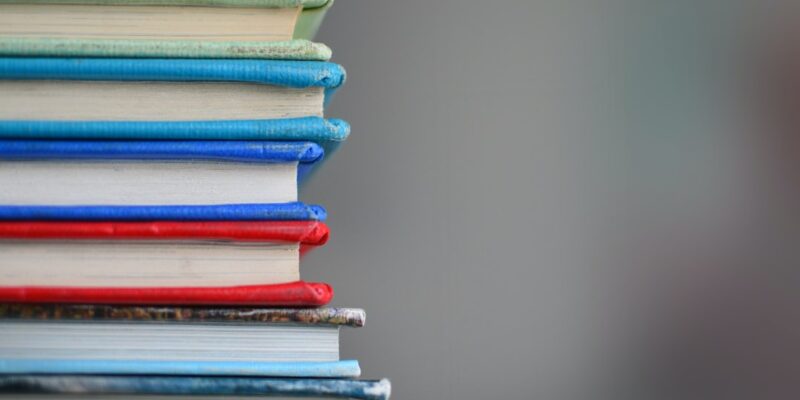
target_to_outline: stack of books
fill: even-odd
[[[387,399],[391,388],[387,380],[357,380],[361,372],[356,360],[339,360],[339,328],[364,326],[363,309],[325,308],[334,294],[329,284],[301,281],[299,268],[302,255],[327,241],[326,210],[299,202],[297,189],[350,134],[346,121],[324,118],[322,110],[346,77],[343,68],[327,61],[332,53],[326,46],[310,41],[333,0],[0,0],[0,394],[30,393],[56,397],[90,394],[113,396],[285,396]]]

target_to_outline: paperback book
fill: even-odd
[[[18,395],[23,392],[27,399],[35,398],[58,399],[74,399],[74,396],[101,395],[105,398],[121,400],[150,399],[217,398],[209,396],[222,396],[226,399],[251,399],[255,396],[264,397],[294,399],[298,397],[327,399],[332,398],[342,398],[364,400],[387,400],[392,392],[389,380],[315,379],[260,378],[227,377],[147,376],[61,375],[13,375],[0,377],[0,398],[5,394]]]
[[[323,308],[302,310],[290,309],[248,309],[226,308],[123,307],[84,305],[59,306],[6,304],[0,307],[0,374],[20,374],[191,375],[347,378],[360,376],[360,369],[356,361],[339,359],[339,327],[363,327],[364,310]]]

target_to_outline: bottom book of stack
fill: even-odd
[[[0,304],[0,394],[25,394],[25,398],[57,398],[93,394],[111,398],[130,396],[225,396],[333,397],[377,400],[389,398],[389,381],[354,380],[361,374],[357,361],[339,359],[339,328],[364,326],[364,310],[339,308],[299,309],[83,305],[23,304]]]
[[[269,378],[220,377],[130,376],[74,375],[17,375],[0,377],[0,399],[6,394],[13,394],[14,398],[35,399],[71,399],[84,398],[88,395],[111,399],[154,399],[175,400],[193,398],[213,399],[218,396],[228,399],[251,399],[255,396],[260,396],[297,399],[297,398],[316,399],[338,398],[372,400],[383,400],[388,398],[390,390],[389,380],[303,379]]]

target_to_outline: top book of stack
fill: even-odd
[[[333,0],[0,0],[0,55],[13,56],[112,57],[179,58],[248,58],[252,59],[329,60],[332,52],[327,46],[311,41]]]

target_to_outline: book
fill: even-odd
[[[21,205],[0,205],[0,220],[85,221],[273,221],[300,221],[304,220],[323,221],[327,218],[327,212],[322,206],[305,204],[300,202],[288,202],[289,203],[253,204],[188,205],[166,206],[107,206],[103,205],[89,206],[43,206]]]
[[[283,118],[322,117],[325,103],[345,80],[345,72],[339,65],[325,62],[260,60],[137,59],[69,58],[7,58],[0,58],[0,120],[13,121],[196,121],[259,120]]]
[[[376,380],[327,379],[248,378],[236,377],[114,376],[91,375],[14,375],[0,377],[0,394],[7,393],[18,395],[24,393],[26,399],[37,398],[57,399],[62,398],[74,399],[70,396],[102,395],[110,399],[146,399],[161,395],[165,399],[179,399],[192,397],[223,396],[227,399],[251,399],[255,396],[297,398],[342,398],[366,400],[387,400],[391,393],[391,383],[386,379]],[[42,397],[31,397],[38,394]]]
[[[4,304],[0,308],[0,374],[90,374],[123,375],[138,374],[268,376],[299,377],[356,377],[361,373],[356,360],[339,360],[339,327],[363,327],[364,310],[334,308],[304,309],[179,308],[169,307],[117,307],[105,305],[73,305],[69,306]]]
[[[300,280],[299,267],[300,256],[311,248],[326,243],[329,229],[323,222],[305,221],[114,222],[0,221],[0,299],[11,301],[36,300],[33,296],[37,292],[42,301],[73,301],[76,294],[103,296],[102,301],[122,302],[126,293],[138,293],[145,302],[147,291],[162,293],[169,288],[206,291],[226,289],[230,293],[235,286],[252,295],[246,288],[261,287],[260,291],[269,291],[269,285],[294,283]],[[296,286],[302,295],[311,290],[315,302],[329,300],[330,290],[325,284]],[[101,301],[100,297],[85,297],[89,301]]]
[[[173,206],[295,202],[298,198],[297,185],[323,157],[324,150],[312,142],[236,141],[68,141],[46,140],[0,140],[0,187],[14,189],[0,191],[0,205],[57,206],[83,206],[88,205],[121,206]]]
[[[145,57],[312,59],[325,60],[330,59],[330,49],[319,43],[310,42],[333,1],[319,0],[290,1],[286,0],[4,0],[0,2],[0,55],[38,56]]]

